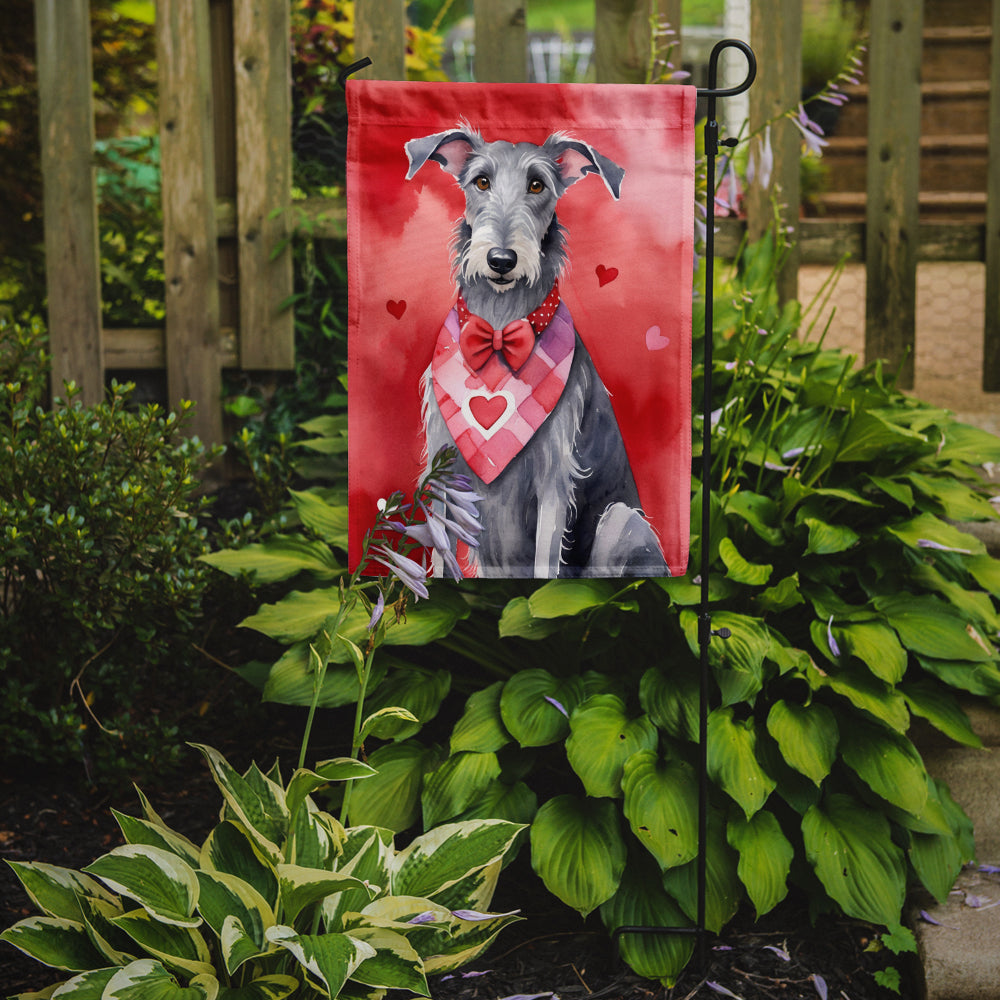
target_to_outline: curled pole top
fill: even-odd
[[[699,88],[697,92],[699,96],[707,97],[711,100],[721,97],[735,96],[748,90],[756,78],[757,67],[756,58],[749,44],[741,40],[735,39],[723,39],[715,44],[710,55],[709,64],[709,88]],[[746,78],[738,86],[727,88],[717,88],[718,62],[722,52],[728,48],[736,48],[743,52],[747,60],[748,70]]]

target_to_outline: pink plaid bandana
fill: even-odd
[[[450,311],[438,336],[432,362],[432,373],[435,396],[451,436],[472,471],[486,483],[492,483],[528,442],[556,405],[565,386],[575,350],[575,331],[569,311],[562,301],[538,338],[530,357],[517,372],[509,371],[495,354],[479,372],[473,371],[465,361],[460,348],[460,320],[457,306]]]

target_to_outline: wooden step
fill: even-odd
[[[989,25],[991,21],[991,0],[924,0],[924,27],[950,26],[958,21],[965,25]]]
[[[986,192],[919,192],[919,211],[921,219],[960,221],[981,223],[985,217],[986,201]],[[866,217],[867,198],[863,191],[849,192],[830,192],[817,196],[815,200],[825,217],[862,220]]]
[[[988,144],[986,135],[922,136],[920,140],[920,188],[929,191],[985,191],[987,184],[988,160]],[[868,144],[866,136],[832,136],[824,152],[824,158],[828,164],[831,189],[835,191],[863,191],[866,185]]]
[[[992,32],[990,25],[964,26],[942,26],[925,28],[923,35],[923,52],[921,66],[921,78],[926,83],[963,80],[988,80],[990,75],[990,51]]]

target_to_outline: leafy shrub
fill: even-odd
[[[74,386],[48,410],[39,405],[45,391],[45,355],[40,353],[41,325],[0,324],[0,450],[5,458],[0,463],[0,668],[4,676],[0,731],[5,757],[60,764],[81,758],[105,774],[151,754],[176,753],[176,731],[156,713],[149,681],[155,675],[162,683],[191,663],[186,640],[197,622],[207,574],[196,558],[207,549],[206,534],[197,519],[205,503],[194,499],[199,474],[210,455],[201,443],[185,434],[187,403],[178,414],[165,414],[156,406],[129,409],[130,386],[113,384],[105,403],[83,407]],[[145,705],[132,704],[143,690],[148,697]]]
[[[380,997],[395,987],[429,997],[426,974],[450,971],[474,959],[517,914],[487,912],[502,862],[521,828],[502,821],[448,824],[397,850],[390,831],[368,826],[347,828],[317,807],[310,795],[331,782],[368,779],[373,769],[349,757],[298,769],[285,786],[276,767],[264,774],[255,764],[241,776],[217,751],[201,746],[225,803],[221,819],[200,847],[166,825],[140,793],[144,818],[115,814],[127,842],[79,872],[46,864],[14,862],[12,868],[43,915],[21,920],[0,937],[45,964],[76,975],[59,988],[60,996],[184,996],[230,1000],[295,997]]]
[[[733,634],[710,644],[708,886],[706,925],[717,932],[745,901],[763,915],[796,887],[807,892],[815,911],[836,909],[908,937],[899,920],[907,884],[918,881],[942,900],[973,851],[970,822],[942,784],[929,777],[908,733],[919,716],[962,745],[979,745],[956,695],[999,696],[1000,563],[955,522],[995,518],[976,465],[1000,459],[1000,440],[898,392],[877,363],[858,369],[851,358],[796,335],[805,324],[799,304],[778,305],[773,281],[781,251],[769,238],[751,247],[716,290],[711,538],[700,539],[701,483],[694,480],[692,565],[699,566],[701,544],[710,545],[712,624]],[[598,910],[609,929],[635,924],[686,925],[696,920],[697,799],[700,581],[689,577],[648,581],[556,580],[527,593],[519,585],[480,581],[451,589],[439,586],[433,602],[417,605],[395,638],[400,644],[426,642],[451,668],[439,683],[425,665],[394,664],[370,687],[370,700],[404,707],[424,723],[435,716],[450,684],[473,691],[450,735],[447,754],[417,738],[420,726],[404,725],[368,757],[380,773],[355,790],[351,817],[395,829],[489,816],[531,823],[532,862],[550,891],[583,914]],[[341,539],[308,495],[293,496],[309,541],[290,531],[247,552],[264,579],[289,579],[294,591],[245,622],[290,646],[280,661],[256,674],[267,698],[295,703],[310,691],[307,648],[333,591]],[[671,982],[691,955],[690,938],[625,936],[622,953],[638,972]],[[323,695],[331,705],[350,703],[353,671],[347,662],[329,673]],[[701,414],[695,414],[695,461],[700,465]]]

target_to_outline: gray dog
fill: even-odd
[[[407,141],[408,180],[430,160],[456,179],[466,197],[466,208],[453,233],[454,273],[460,298],[443,325],[424,383],[426,452],[431,457],[444,445],[455,443],[461,452],[456,470],[470,475],[479,495],[483,527],[474,570],[483,577],[668,576],[668,571],[654,531],[640,510],[638,492],[608,394],[558,292],[558,279],[567,262],[566,233],[554,213],[558,200],[572,184],[593,172],[617,201],[625,170],[585,143],[555,132],[543,144],[488,142],[463,122],[455,129]]]

